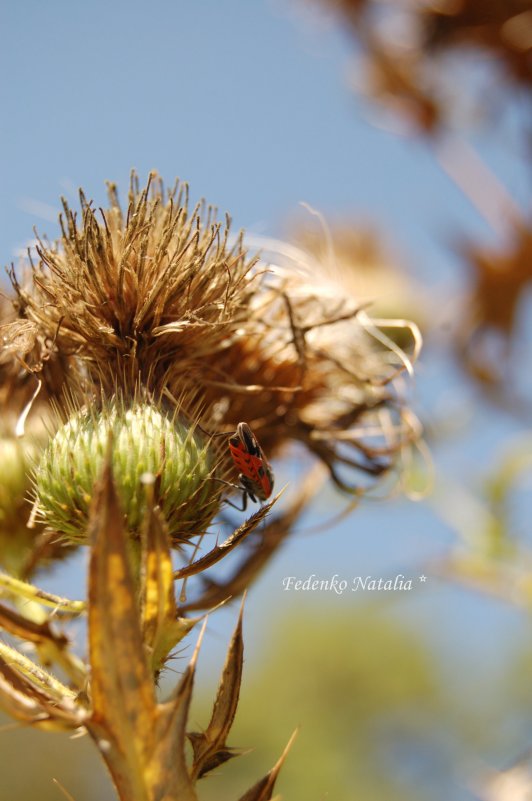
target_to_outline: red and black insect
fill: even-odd
[[[234,435],[229,438],[229,448],[234,464],[240,472],[239,477],[240,486],[243,491],[243,505],[241,512],[246,509],[248,497],[254,502],[265,501],[270,497],[273,490],[274,480],[273,471],[249,425],[244,422],[240,422]]]

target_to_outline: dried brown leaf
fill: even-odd
[[[324,479],[323,468],[319,467],[310,471],[301,483],[296,494],[287,509],[266,523],[261,532],[260,539],[249,555],[241,561],[228,580],[223,583],[206,580],[206,586],[202,594],[196,599],[189,602],[182,607],[182,611],[210,609],[232,597],[238,597],[247,589],[290,533],[293,526],[305,508],[309,500],[314,496]]]
[[[279,760],[269,772],[256,784],[241,797],[238,801],[271,801],[276,780],[295,738],[297,734],[297,729],[292,735]]]
[[[32,643],[36,646],[41,662],[46,665],[56,662],[65,670],[71,679],[80,688],[84,688],[86,681],[86,670],[81,660],[68,650],[68,639],[65,635],[56,633],[51,627],[49,621],[44,618],[41,623],[28,617],[0,603],[0,627],[10,634]]]
[[[238,703],[243,667],[242,607],[240,611],[238,622],[229,647],[211,718],[206,730],[201,733],[192,732],[187,735],[192,743],[194,754],[194,763],[192,769],[192,776],[200,778],[213,769],[238,754],[238,752],[226,747],[226,740],[234,720]]]
[[[9,714],[27,723],[38,723],[49,729],[61,730],[79,728],[84,722],[85,712],[80,706],[76,707],[73,695],[65,686],[63,694],[57,692],[58,682],[50,677],[50,682],[47,687],[44,678],[46,674],[35,665],[35,675],[23,674],[18,664],[8,662],[0,655],[0,703]],[[9,649],[12,655],[25,663],[30,663],[26,658]],[[3,650],[7,650],[8,646],[3,646]]]
[[[158,707],[156,734],[158,746],[150,765],[153,776],[157,776],[160,795],[154,796],[166,799],[175,798],[181,801],[197,801],[194,784],[189,772],[186,760],[186,726],[192,692],[198,653],[205,628],[204,623],[194,654],[171,699],[166,703]],[[169,795],[171,789],[174,795]]]
[[[10,716],[24,723],[36,725],[41,724],[46,725],[50,720],[50,716],[38,702],[32,697],[27,695],[22,684],[17,677],[13,679],[13,671],[10,673],[5,672],[7,667],[0,659],[0,707]]]
[[[239,527],[220,545],[215,547],[203,557],[175,572],[174,579],[181,579],[202,572],[211,567],[222,559],[247,537],[266,516],[282,493],[280,492],[267,504],[263,506]]]
[[[35,644],[52,643],[59,648],[64,648],[68,641],[64,635],[56,634],[51,628],[47,621],[39,623],[0,603],[0,626],[5,631],[13,635]]]

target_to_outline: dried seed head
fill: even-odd
[[[355,219],[341,218],[332,221],[330,225],[321,225],[307,213],[305,217],[297,217],[291,227],[292,236],[302,249],[312,256],[338,284],[339,295],[343,289],[346,297],[356,298],[359,304],[365,304],[372,317],[384,320],[413,320],[422,328],[427,328],[429,299],[406,269],[402,259],[388,242],[384,233]],[[410,345],[410,338],[407,326],[404,322],[401,327],[388,328],[387,332],[395,342],[407,349]]]
[[[151,476],[156,486],[157,500],[162,510],[174,543],[192,533],[197,534],[208,525],[219,505],[220,489],[209,477],[214,463],[209,446],[199,440],[197,435],[178,420],[170,417],[150,404],[138,402],[128,407],[117,401],[106,405],[99,411],[83,410],[74,415],[55,435],[44,452],[35,473],[36,494],[40,515],[47,524],[74,542],[86,542],[86,527],[94,486],[101,473],[107,448],[112,438],[112,466],[128,529],[134,536],[138,535],[144,516],[146,505],[145,480]]]
[[[234,317],[242,317],[250,291],[247,278],[251,263],[239,237],[229,246],[229,219],[224,225],[216,221],[214,209],[201,203],[189,212],[187,186],[179,183],[167,194],[161,180],[151,176],[146,187],[141,190],[133,174],[127,214],[123,214],[114,185],[109,186],[109,209],[95,211],[81,192],[82,220],[65,204],[61,218],[62,236],[58,243],[40,241],[37,250],[39,258],[27,280],[19,282],[13,272],[12,279],[17,296],[15,302],[27,334],[30,328],[36,348],[28,354],[29,369],[41,369],[47,388],[55,393],[60,375],[68,385],[89,392],[95,386],[110,398],[118,387],[125,396],[133,397],[139,384],[147,387],[157,397],[167,383],[167,374],[180,373],[182,382],[194,387],[201,379],[203,360],[220,349],[220,344],[234,329]]]
[[[96,212],[81,193],[81,216],[65,206],[59,243],[39,242],[38,259],[26,281],[20,281],[12,273],[19,326],[10,333],[18,347],[23,334],[25,369],[37,372],[43,383],[42,397],[59,399],[65,386],[84,404],[94,395],[112,400],[116,393],[131,401],[141,386],[150,398],[171,403],[188,419],[198,419],[205,430],[230,433],[240,421],[248,421],[270,459],[296,440],[327,466],[336,485],[358,496],[381,475],[399,465],[402,453],[420,435],[403,397],[401,373],[410,373],[421,344],[417,327],[405,320],[373,319],[360,297],[319,258],[284,243],[259,242],[263,259],[249,257],[241,236],[231,237],[228,225],[217,223],[214,210],[202,203],[189,212],[187,186],[179,184],[167,194],[161,181],[152,175],[143,190],[133,175],[127,212],[123,214],[115,187],[110,185],[108,209]],[[16,354],[11,350],[5,354],[11,368]]]

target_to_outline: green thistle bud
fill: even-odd
[[[88,514],[95,484],[100,477],[109,440],[112,434],[112,466],[127,525],[133,535],[137,535],[142,525],[146,503],[144,481],[147,473],[157,478],[158,502],[168,525],[169,532],[174,541],[203,530],[209,523],[218,508],[220,491],[210,479],[212,460],[210,449],[186,426],[146,403],[137,403],[128,408],[116,401],[97,412],[84,410],[75,414],[55,435],[44,452],[35,473],[35,483],[39,513],[48,526],[64,534],[70,541],[86,543]]]

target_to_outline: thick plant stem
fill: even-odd
[[[157,702],[154,674],[149,667],[147,648],[144,643],[139,600],[139,549],[135,547],[135,566],[131,565],[133,550],[123,523],[123,516],[113,479],[110,461],[107,461],[101,481],[96,488],[91,517],[92,550],[89,571],[89,601],[88,626],[91,667],[90,695],[92,711],[86,725],[109,769],[121,801],[197,801],[185,758],[186,740],[186,724],[195,668],[195,655],[169,701],[161,704]]]
[[[169,771],[165,769],[163,777],[159,768],[161,764],[160,754],[155,753],[151,757],[131,751],[127,754],[121,751],[117,744],[106,739],[106,733],[96,724],[91,724],[89,731],[109,771],[120,801],[199,801],[187,777],[179,776],[176,770]]]

